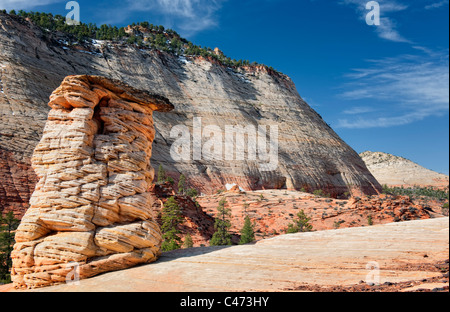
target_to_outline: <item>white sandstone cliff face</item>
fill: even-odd
[[[381,152],[372,152],[368,151],[360,154],[360,155],[370,171],[382,185],[394,186],[398,186],[402,185],[407,186],[423,186],[444,187],[448,187],[449,183],[449,178],[447,175],[441,174],[425,168],[405,158]]]
[[[30,206],[22,220],[15,236],[16,243],[12,255],[13,262],[12,277],[15,287],[39,287],[64,282],[74,266],[67,265],[75,261],[80,278],[86,278],[104,272],[127,268],[137,264],[155,261],[159,255],[162,240],[160,230],[152,207],[153,203],[152,195],[149,191],[154,177],[154,170],[151,166],[152,144],[155,133],[152,116],[154,111],[168,111],[174,107],[167,100],[138,91],[122,84],[101,77],[85,76],[68,76],[52,95],[49,104],[51,108],[41,139],[32,156],[32,165],[39,179],[30,201]]]
[[[156,90],[171,101],[177,109],[167,114],[155,113],[156,134],[153,152],[152,163],[155,168],[162,163],[167,173],[177,179],[181,173],[188,177],[190,185],[205,193],[214,193],[219,189],[224,189],[226,184],[237,184],[245,189],[283,188],[312,190],[321,189],[330,194],[337,195],[347,192],[373,194],[382,189],[357,153],[345,143],[299,95],[292,81],[286,76],[260,68],[248,68],[237,71],[201,58],[178,57],[157,51],[143,50],[133,47],[105,42],[95,53],[80,52],[76,49],[64,49],[55,41],[44,39],[40,30],[28,24],[21,24],[3,15],[0,19],[0,63],[6,66],[2,72],[2,82],[4,93],[0,95],[2,133],[9,134],[0,138],[0,149],[10,151],[8,161],[27,163],[41,135],[48,111],[45,104],[50,93],[66,75],[75,74],[99,75],[120,80],[141,89]],[[261,165],[270,162],[259,154],[255,161],[245,152],[241,161],[238,156],[232,156],[233,161],[228,160],[229,155],[224,146],[233,139],[225,134],[226,126],[247,127],[267,126],[269,140],[269,126],[278,126],[278,151],[274,170],[267,171],[261,170]],[[190,159],[185,161],[174,161],[169,151],[178,138],[170,136],[174,126],[187,127],[191,141]],[[207,159],[209,134],[207,126],[212,126],[221,131],[214,139],[223,143],[222,159]],[[203,136],[200,146],[205,149],[200,158],[194,157],[194,151],[198,151],[194,142],[194,118],[201,118],[201,128]]]

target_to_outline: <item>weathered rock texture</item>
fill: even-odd
[[[51,109],[41,140],[35,149],[32,159],[32,165],[39,179],[30,201],[30,207],[23,218],[15,236],[16,242],[12,256],[13,262],[12,278],[16,287],[41,287],[65,281],[68,273],[76,268],[69,262],[76,262],[80,278],[86,278],[104,272],[126,268],[141,263],[153,262],[160,254],[161,233],[152,210],[152,194],[148,192],[154,177],[154,171],[150,163],[155,132],[152,119],[153,111],[168,111],[174,108],[167,99],[134,89],[116,81],[94,76],[68,76],[51,96],[49,105]]]
[[[449,176],[427,169],[405,158],[381,152],[372,152],[368,151],[361,154],[360,155],[366,164],[368,168],[381,184],[391,186],[398,186],[402,185],[407,186],[416,186],[449,187]]]
[[[21,161],[16,158],[12,152],[0,149],[0,213],[5,213],[11,211],[15,212],[15,216],[19,218],[23,216],[29,206],[29,200],[34,189],[37,179],[30,163]]]
[[[443,203],[439,201],[430,201],[425,205],[423,201],[414,200],[407,196],[396,196],[388,195],[368,196],[346,199],[334,199],[317,197],[309,194],[296,191],[274,190],[259,191],[238,193],[234,192],[228,192],[218,195],[209,195],[198,197],[196,200],[203,209],[216,218],[221,216],[217,209],[221,200],[225,198],[227,202],[226,207],[231,210],[230,220],[231,224],[230,233],[240,236],[247,215],[251,219],[257,240],[271,238],[285,233],[289,225],[295,223],[298,218],[297,214],[302,211],[310,218],[309,222],[315,231],[331,230],[338,228],[360,227],[367,226],[371,223],[375,225],[414,220],[443,217],[442,207]]]
[[[178,57],[167,53],[110,42],[98,43],[88,46],[65,46],[61,42],[67,40],[62,35],[44,32],[30,23],[0,13],[0,77],[3,91],[0,95],[0,150],[11,152],[11,161],[29,163],[32,151],[40,139],[48,111],[46,105],[48,96],[66,75],[86,74],[104,76],[120,80],[137,88],[154,90],[166,97],[176,106],[176,110],[167,114],[155,114],[156,132],[152,161],[154,168],[163,165],[167,173],[177,180],[181,173],[187,176],[189,184],[204,193],[214,193],[219,189],[224,189],[226,184],[237,184],[247,190],[281,188],[314,190],[319,189],[335,195],[347,192],[374,194],[382,188],[368,170],[358,154],[341,139],[299,95],[294,84],[289,77],[260,67],[232,69],[202,58]],[[178,162],[171,159],[169,149],[177,138],[170,136],[171,129],[177,125],[186,126],[190,131],[192,141],[194,117],[202,118],[202,126],[215,125],[225,132],[225,126],[277,125],[279,130],[279,166],[273,171],[262,172],[259,166],[262,161],[245,160],[241,161],[193,160]],[[24,199],[29,192],[12,185],[9,193],[20,192]],[[204,132],[203,144],[209,134]],[[222,138],[224,142],[232,138]]]
[[[61,285],[44,289],[43,291],[60,292],[209,292],[273,292],[301,290],[306,291],[342,291],[333,287],[352,287],[366,281],[363,285],[369,288],[367,284],[374,280],[373,261],[379,266],[379,283],[402,283],[414,285],[413,281],[422,282],[426,279],[439,278],[443,287],[448,287],[448,280],[435,265],[448,259],[449,245],[449,218],[440,218],[375,226],[285,235],[248,245],[228,247],[210,247],[175,251],[163,254],[158,263],[110,273],[90,279],[81,281],[80,285]]]

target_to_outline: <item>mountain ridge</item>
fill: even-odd
[[[449,176],[426,168],[406,158],[382,152],[375,152],[367,151],[360,154],[361,157],[366,164],[368,168],[381,184],[391,186],[396,186],[400,185],[411,186],[419,185],[424,186],[431,186],[446,187],[449,183]]]
[[[81,22],[77,25],[71,25],[67,24],[66,18],[60,15],[54,15],[50,13],[38,12],[28,12],[21,10],[16,13],[14,9],[8,14],[5,9],[1,13],[7,15],[21,23],[30,22],[40,28],[43,32],[43,36],[50,40],[56,40],[58,44],[66,46],[88,46],[91,48],[98,46],[98,42],[107,40],[124,44],[133,45],[143,49],[153,49],[170,53],[179,56],[201,56],[206,58],[213,62],[217,62],[222,65],[234,68],[247,67],[261,67],[283,76],[283,74],[269,66],[246,60],[238,60],[229,58],[218,48],[213,49],[196,45],[181,36],[175,31],[171,29],[167,29],[162,25],[153,25],[146,21],[142,22],[134,23],[125,27],[120,27],[104,24],[99,27],[95,24],[90,23],[86,24]],[[60,39],[62,34],[65,39]]]

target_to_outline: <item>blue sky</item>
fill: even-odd
[[[80,1],[81,20],[86,23],[109,24],[121,26],[144,20],[172,28],[196,44],[213,48],[218,47],[232,58],[255,61],[269,65],[290,76],[295,83],[300,94],[314,109],[318,111],[343,139],[359,153],[368,150],[387,152],[410,159],[430,169],[449,174],[449,0],[379,0],[381,17],[379,26],[367,25],[365,17],[370,12],[366,8],[367,0],[136,0]],[[66,15],[65,5],[67,1],[53,0],[0,0],[0,8],[42,11]]]

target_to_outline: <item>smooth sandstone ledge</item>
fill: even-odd
[[[366,267],[369,262],[376,261],[380,266],[380,283],[390,282],[396,283],[439,276],[440,272],[431,272],[401,269],[406,265],[432,263],[448,259],[449,245],[449,217],[419,221],[414,221],[369,227],[343,229],[319,232],[286,235],[258,242],[257,244],[231,247],[208,247],[184,250],[166,253],[155,263],[121,271],[108,273],[89,279],[80,281],[79,285],[62,285],[33,290],[41,292],[202,292],[282,291],[298,286],[311,284],[329,286],[339,285],[344,286],[357,284],[362,280],[367,281],[367,277],[370,272]]]

